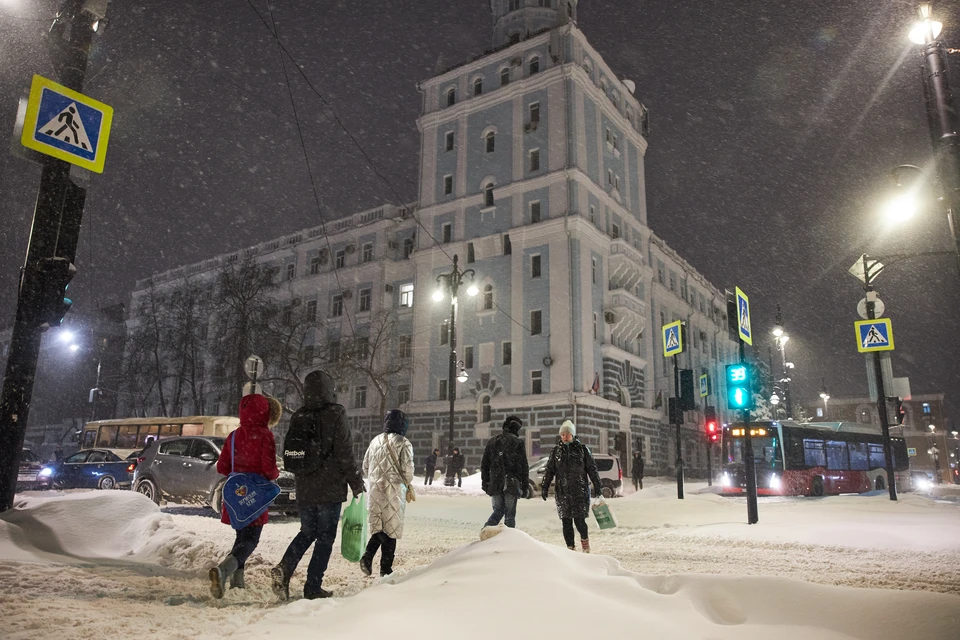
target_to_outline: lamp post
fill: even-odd
[[[952,429],[951,434],[953,440],[954,452],[951,452],[950,456],[954,461],[949,463],[950,469],[951,481],[955,484],[960,484],[960,471],[958,471],[958,464],[960,464],[960,458],[958,458],[958,454],[960,454],[960,432]]]
[[[106,345],[106,339],[101,339],[98,351],[84,347],[73,341],[74,335],[68,331],[61,332],[60,339],[70,343],[68,348],[71,353],[75,353],[81,350],[85,351],[94,356],[96,360],[96,377],[94,387],[89,390],[88,402],[91,406],[91,413],[90,422],[95,421],[97,412],[97,402],[101,392],[100,386],[103,352]]]
[[[792,408],[792,401],[789,388],[790,377],[789,376],[789,369],[792,368],[792,363],[787,362],[785,354],[785,345],[790,338],[784,331],[782,324],[780,305],[777,306],[776,324],[772,331],[776,345],[780,353],[782,370],[780,382],[782,384],[784,407],[788,419],[793,419]]]
[[[941,471],[939,457],[939,450],[936,441],[936,429],[935,425],[931,424],[929,426],[932,439],[932,445],[929,453],[933,456],[935,472],[935,480],[936,484],[942,484]]]
[[[457,360],[456,347],[456,323],[458,304],[458,291],[464,280],[464,276],[469,276],[471,281],[474,277],[476,272],[472,269],[460,270],[458,263],[458,257],[455,253],[453,257],[453,270],[449,273],[437,276],[438,288],[433,295],[434,301],[439,302],[443,300],[445,292],[449,292],[451,302],[448,335],[450,347],[447,393],[449,401],[449,430],[448,453],[452,460],[455,420],[456,381],[466,382],[467,374],[463,367],[463,363]],[[444,486],[453,486],[454,478],[448,464],[448,469],[445,475]],[[467,294],[472,297],[477,295],[479,291],[475,284],[471,284],[467,290]],[[458,363],[460,368],[458,375]]]
[[[830,397],[826,387],[824,379],[822,377],[822,384],[819,395],[823,401],[824,405],[824,419],[828,421],[828,401]]]
[[[957,252],[958,268],[960,268],[960,231],[956,217],[960,211],[960,139],[958,133],[956,110],[951,93],[945,47],[938,38],[943,25],[932,18],[932,3],[924,2],[918,6],[919,21],[912,26],[909,39],[921,46],[921,54],[924,63],[922,76],[926,109],[937,169],[948,221]]]

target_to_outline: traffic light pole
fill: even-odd
[[[750,410],[747,408],[742,411],[744,430],[744,469],[746,477],[748,524],[754,524],[758,522],[757,488],[754,456],[750,422]],[[746,366],[744,341],[739,339],[739,364]],[[752,393],[752,388],[748,391]]]
[[[894,469],[887,408],[887,401],[879,351],[872,352],[875,380],[876,378],[878,413],[881,424],[887,481],[889,496],[892,501],[897,501],[896,484]],[[866,307],[868,320],[875,320],[875,299],[871,294],[873,290],[872,279],[868,266],[867,256],[864,254],[863,258]]]
[[[710,437],[705,428],[703,434],[706,442],[707,474],[708,486],[712,486],[712,444]],[[707,414],[708,399],[705,395],[704,399],[703,410],[704,414],[705,426],[708,419]]]
[[[0,401],[0,511],[6,511],[13,506],[20,457],[25,435],[43,330],[42,310],[52,302],[44,299],[46,279],[50,273],[43,268],[53,258],[61,257],[72,263],[75,255],[85,191],[70,182],[70,163],[45,155],[31,233],[24,265],[21,270],[16,315]],[[79,92],[82,88],[93,31],[88,20],[84,17],[83,0],[69,0],[62,8],[51,31],[51,38],[61,37],[67,25],[60,18],[70,21],[69,43],[53,40],[55,67],[59,70],[61,83],[65,86]]]
[[[681,433],[683,412],[681,406],[681,399],[680,378],[678,362],[678,355],[673,355],[675,391],[675,411],[676,433],[676,474],[678,499],[684,499],[682,441]]]

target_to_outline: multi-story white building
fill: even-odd
[[[494,49],[418,84],[422,94],[420,196],[417,205],[380,207],[242,251],[159,275],[138,284],[132,310],[146,291],[190,274],[201,277],[246,254],[274,269],[284,294],[316,311],[315,343],[333,344],[351,334],[360,336],[376,313],[393,308],[399,329],[389,357],[408,358],[411,366],[394,379],[387,402],[411,415],[411,440],[419,451],[446,447],[449,391],[456,384],[454,443],[466,452],[469,467],[477,467],[484,443],[509,413],[523,417],[529,456],[538,457],[554,445],[560,423],[568,417],[577,423],[579,437],[599,453],[617,453],[626,461],[635,449],[642,449],[651,473],[674,467],[675,430],[665,422],[666,401],[673,393],[672,363],[662,357],[661,325],[679,319],[687,323],[687,347],[679,366],[709,373],[717,388],[708,400],[718,405],[721,364],[735,358],[735,344],[728,339],[725,296],[647,227],[644,162],[647,145],[647,110],[634,96],[632,83],[619,79],[576,26],[577,0],[493,0]],[[431,301],[439,275],[450,272],[455,254],[462,268],[473,269],[480,294],[471,299],[461,291],[456,329],[457,352],[470,378],[462,384],[449,380],[448,303]],[[379,418],[364,383],[357,383],[341,395],[363,443],[377,431]],[[684,434],[686,467],[696,473],[706,467],[698,416],[688,414]]]

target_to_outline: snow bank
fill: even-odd
[[[322,601],[298,601],[266,614],[260,621],[241,630],[235,638],[281,637],[288,640],[315,638],[319,628],[326,637],[380,637],[388,626],[391,639],[422,639],[425,628],[457,630],[457,638],[524,637],[650,637],[665,640],[720,639],[837,640],[855,638],[874,640],[910,638],[916,640],[952,637],[960,618],[960,596],[833,587],[780,578],[758,578],[693,575],[654,577],[628,572],[614,558],[584,555],[538,542],[521,531],[507,529],[488,540],[471,543],[401,578],[387,579],[351,598]]]
[[[193,535],[178,528],[169,514],[162,513],[159,507],[141,494],[129,491],[94,491],[36,497],[19,497],[13,509],[0,513],[0,559],[28,562],[78,563],[111,561],[149,563],[177,569],[196,569],[215,558],[215,550],[211,542],[198,542]]]

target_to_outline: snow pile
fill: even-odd
[[[178,528],[169,514],[162,513],[157,505],[139,493],[127,491],[94,491],[37,497],[19,497],[13,509],[0,513],[0,556],[5,560],[33,562],[79,563],[93,561],[121,561],[156,564],[177,569],[199,569],[211,563],[216,554],[211,542],[198,542],[193,535]]]
[[[315,638],[319,628],[325,637],[379,638],[387,627],[392,640],[422,639],[425,628],[457,629],[457,638],[524,637],[628,638],[640,635],[665,640],[720,639],[837,640],[855,638],[875,640],[909,638],[916,640],[954,637],[960,617],[960,598],[951,595],[847,588],[811,584],[789,579],[709,576],[705,575],[644,576],[625,570],[614,558],[584,555],[538,542],[521,531],[507,529],[489,539],[461,547],[428,566],[379,583],[350,598],[321,601],[300,600],[268,614],[236,635],[241,638],[281,637],[287,640]]]
[[[442,473],[435,479],[431,485],[424,485],[424,477],[415,475],[413,484],[414,488],[418,494],[451,496],[474,495],[485,495],[481,487],[481,474],[478,472],[471,475],[462,477],[462,486],[458,487],[456,486],[450,487],[444,486],[444,477]]]

